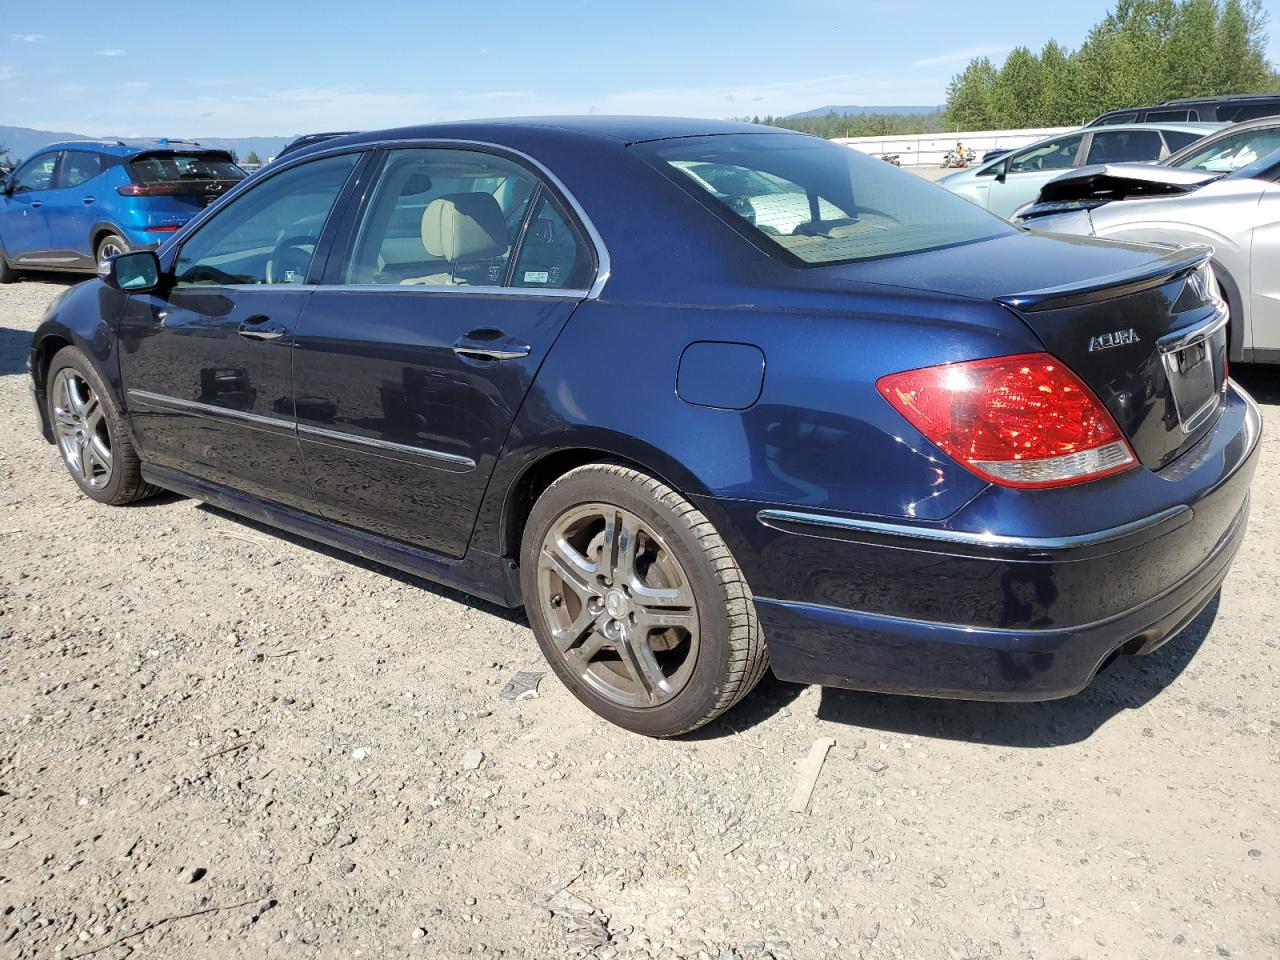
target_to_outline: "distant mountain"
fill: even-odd
[[[9,157],[14,160],[30,156],[33,152],[51,143],[67,140],[86,139],[114,139],[110,137],[89,137],[83,134],[37,130],[19,127],[0,126],[0,147],[7,148]],[[233,138],[195,137],[202,146],[233,151],[240,160],[245,160],[251,152],[256,152],[263,161],[274,156],[296,137],[265,137]],[[120,139],[133,139],[128,136]],[[155,134],[162,137],[167,134]]]
[[[788,119],[797,118],[820,118],[832,113],[843,116],[876,115],[919,115],[937,112],[944,108],[940,105],[896,105],[890,106],[828,105],[806,111],[789,115]]]

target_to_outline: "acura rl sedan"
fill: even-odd
[[[525,612],[553,671],[593,711],[635,732],[670,737],[706,723],[747,695],[769,665],[782,679],[940,697],[1035,701],[1074,694],[1118,655],[1151,653],[1211,602],[1244,536],[1261,421],[1254,403],[1227,375],[1225,312],[1203,250],[1033,235],[908,172],[815,137],[738,123],[601,117],[441,124],[342,137],[290,154],[201,213],[160,249],[115,256],[103,277],[69,289],[35,333],[29,366],[42,429],[87,497],[117,505],[169,489]]]

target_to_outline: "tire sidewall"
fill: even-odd
[[[95,269],[97,269],[101,261],[100,250],[109,243],[114,242],[120,248],[122,252],[130,252],[131,246],[126,239],[117,233],[113,232],[103,236],[94,249],[94,261]]]
[[[103,408],[108,432],[112,447],[113,458],[111,478],[105,486],[97,488],[87,485],[71,468],[63,456],[55,429],[55,447],[66,471],[84,494],[97,502],[110,503],[116,498],[124,481],[124,471],[120,456],[122,432],[124,428],[114,396],[85,354],[78,347],[65,347],[52,358],[45,380],[45,402],[50,424],[56,424],[54,413],[55,400],[52,385],[58,371],[71,368],[89,383]]]
[[[730,667],[731,651],[725,591],[688,526],[654,498],[643,485],[593,467],[576,469],[551,485],[535,505],[526,524],[521,549],[521,585],[527,617],[546,660],[563,684],[585,705],[614,724],[647,736],[666,737],[686,732],[703,722],[717,701]],[[583,684],[550,638],[551,632],[538,597],[538,557],[544,537],[556,519],[574,506],[596,502],[613,504],[633,512],[653,528],[675,553],[691,584],[697,606],[699,643],[693,672],[684,688],[666,703],[654,708],[629,708],[607,700]]]

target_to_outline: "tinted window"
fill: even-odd
[[[1267,129],[1244,131],[1227,136],[1192,151],[1173,164],[1179,168],[1221,173],[1229,173],[1246,166],[1280,148],[1280,127]]]
[[[1149,111],[1146,115],[1145,122],[1184,122],[1191,119],[1189,115],[1191,111],[1184,109],[1178,110]]]
[[[517,238],[538,182],[527,170],[501,157],[472,151],[441,149],[411,149],[390,151],[360,224],[344,283],[449,286],[498,286],[504,284],[511,247]]]
[[[22,166],[15,176],[14,187],[14,193],[20,193],[52,188],[54,170],[58,156],[56,152],[34,158]]]
[[[1073,166],[1083,138],[1083,134],[1075,134],[1036,145],[1014,155],[1010,161],[1009,172],[1014,173],[1067,169]]]
[[[1197,133],[1178,131],[1164,131],[1163,135],[1170,151],[1173,152],[1180,150],[1202,138],[1203,134]]]
[[[1158,159],[1164,147],[1159,132],[1152,130],[1099,131],[1094,134],[1086,162],[1090,164],[1120,162],[1138,162]]]
[[[1234,122],[1238,122],[1280,115],[1280,100],[1243,105],[1236,109],[1230,119]]]
[[[65,153],[59,177],[59,187],[73,187],[84,183],[98,176],[108,165],[110,159],[101,154],[82,151],[69,151]]]
[[[1136,112],[1127,113],[1114,115],[1100,119],[1093,125],[1100,126],[1123,124],[1131,123],[1137,121],[1138,115]]]
[[[360,155],[350,154],[310,162],[271,177],[241,196],[199,229],[182,247],[175,266],[176,281],[182,285],[278,284],[305,282],[319,236],[337,198]]]
[[[938,186],[860,152],[813,137],[784,134],[745,134],[697,137],[638,144],[632,148],[705,204],[760,242],[764,248],[814,265],[901,254],[980,240],[1007,233],[1010,227],[986,211]]]
[[[186,180],[242,180],[247,175],[227,155],[215,153],[165,153],[135,158],[130,165],[135,178],[142,183],[149,183]]]
[[[539,200],[522,238],[512,281],[513,286],[554,289],[585,289],[592,279],[593,261],[587,245],[575,226],[549,194],[544,192]]]

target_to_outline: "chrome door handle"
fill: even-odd
[[[452,349],[455,354],[465,358],[498,361],[518,359],[529,356],[531,349],[530,345],[504,335],[500,331],[484,329],[472,331],[457,339]]]
[[[257,329],[241,327],[238,331],[239,336],[247,339],[264,341],[281,339],[285,334],[283,330],[263,329]]]
[[[83,202],[87,205],[95,202],[96,198],[92,196],[87,196],[83,198]]]

